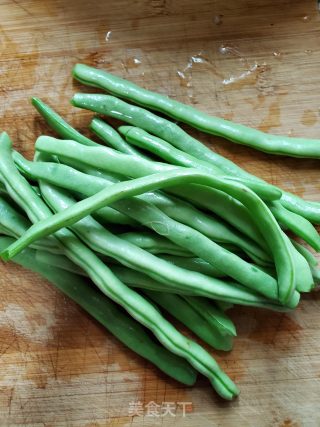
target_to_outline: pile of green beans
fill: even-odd
[[[320,280],[317,260],[306,244],[316,251],[320,251],[320,238],[314,224],[320,223],[320,203],[305,201],[249,174],[230,161],[210,150],[174,123],[148,110],[155,110],[207,132],[269,152],[299,156],[320,157],[320,142],[272,136],[204,114],[195,109],[146,90],[106,72],[78,64],[73,71],[74,77],[82,83],[104,89],[111,94],[75,94],[71,104],[123,121],[117,130],[99,117],[93,118],[89,127],[103,145],[77,131],[56,112],[37,97],[31,102],[60,139],[43,135],[36,140],[34,160],[30,162],[12,148],[12,142],[6,133],[0,134],[0,251],[3,260],[11,260],[40,274],[92,315],[123,343],[173,378],[186,385],[194,385],[198,372],[207,377],[219,395],[229,400],[239,395],[238,388],[203,347],[185,336],[167,319],[167,313],[183,324],[208,345],[217,350],[230,351],[237,333],[228,311],[234,305],[259,307],[273,311],[288,312],[298,305],[301,293],[310,292]],[[117,96],[139,105],[130,105]],[[293,235],[305,241],[299,243]]]

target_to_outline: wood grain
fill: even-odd
[[[294,1],[284,0],[198,0],[148,0],[102,2],[83,0],[0,0],[0,128],[9,132],[17,148],[31,157],[35,137],[49,131],[30,105],[29,98],[35,95],[50,103],[85,133],[91,114],[71,108],[68,101],[74,92],[84,88],[71,80],[70,71],[74,63],[83,62],[104,68],[213,114],[268,131],[296,136],[319,137],[320,111],[319,93],[320,81],[320,19],[315,0]],[[288,316],[258,310],[236,309],[232,314],[239,330],[234,349],[229,355],[214,353],[222,366],[241,387],[241,397],[232,403],[223,402],[215,396],[206,380],[200,378],[193,389],[180,386],[120,344],[81,310],[37,276],[10,264],[0,264],[1,299],[0,304],[0,424],[6,426],[159,426],[272,426],[291,427],[320,425],[320,369],[319,294],[305,297],[297,310]],[[195,133],[202,141],[255,174],[309,199],[319,200],[319,162],[273,157],[211,137]],[[175,416],[155,417],[142,416],[130,417],[128,411],[130,403],[137,401],[144,405],[150,402],[193,402],[184,418],[180,404],[176,406]]]

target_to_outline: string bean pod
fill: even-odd
[[[157,230],[153,225],[154,223],[163,224],[163,228],[169,223],[166,230],[169,235],[170,221],[167,216],[179,222],[187,225],[197,230],[214,241],[220,243],[230,243],[241,249],[252,259],[258,264],[267,265],[271,263],[270,257],[256,244],[221,222],[215,218],[207,215],[196,209],[191,205],[176,198],[169,197],[159,192],[148,192],[135,198],[128,200],[122,200],[111,205],[125,215],[134,219],[142,224]],[[101,190],[112,183],[104,179],[96,177],[89,176],[64,165],[48,162],[42,163],[28,162],[20,155],[14,155],[15,161],[19,168],[28,176],[34,179],[44,179],[54,184],[77,193],[81,193],[86,196],[90,196]],[[154,221],[148,215],[150,219],[146,220],[144,212],[145,210],[154,212]],[[98,211],[101,218],[105,208]],[[154,206],[158,207],[165,215],[161,214]]]
[[[202,288],[211,289],[211,298],[219,298],[221,292],[225,289],[225,300],[232,302],[236,302],[233,300],[226,299],[230,293],[229,286],[225,287],[223,281],[203,276],[198,273],[184,270],[156,257],[126,241],[122,240],[105,229],[90,216],[86,216],[79,221],[71,225],[71,229],[93,250],[102,254],[113,257],[123,264],[146,274],[155,279],[168,285],[175,285],[176,288],[180,286],[193,290]],[[243,280],[247,286],[251,285],[252,289],[274,300],[277,298],[277,284],[274,279],[262,272],[259,274],[251,274],[253,282],[249,282],[249,277],[252,265],[245,263],[240,264],[238,260],[234,260],[233,266],[238,264],[239,271],[231,272],[233,278],[237,277]],[[63,190],[52,187],[47,189],[44,195],[45,199],[55,212],[62,212],[74,205],[74,200]],[[190,231],[188,238],[178,227],[177,234],[183,234],[185,239],[194,243]],[[223,271],[224,264],[221,261],[218,268]],[[228,258],[226,264],[231,263]],[[207,245],[204,252],[207,250]]]
[[[97,109],[103,110],[103,114],[111,116],[133,125],[141,128],[169,142],[181,150],[192,155],[200,160],[204,160],[218,167],[227,175],[249,179],[256,182],[266,182],[261,179],[247,172],[229,160],[219,155],[194,138],[189,135],[177,125],[142,108],[130,105],[114,97],[105,95],[96,95],[96,97],[84,94],[79,94],[74,97],[72,102],[79,107],[95,111]],[[288,192],[282,191],[281,203],[288,209],[304,217],[313,223],[320,224],[320,203],[314,202],[306,201]]]
[[[303,138],[296,138],[267,134],[261,131],[217,117],[211,116],[191,106],[183,104],[164,95],[152,92],[138,86],[133,83],[101,70],[81,64],[77,64],[73,69],[73,76],[79,81],[87,85],[100,88],[120,97],[130,100],[138,104],[161,112],[166,114],[170,117],[190,125],[195,128],[207,133],[223,137],[237,143],[249,146],[259,150],[272,154],[288,155],[294,157],[301,157],[320,158],[320,140],[315,140]],[[206,153],[200,144],[196,144],[192,150]]]
[[[197,370],[208,377],[215,390],[224,398],[231,399],[238,395],[239,390],[226,374],[222,371],[216,362],[201,346],[186,338],[180,333],[149,303],[140,295],[123,284],[91,250],[84,245],[69,231],[64,228],[58,231],[55,236],[63,246],[67,255],[85,270],[96,285],[111,299],[122,306],[138,321],[150,329],[162,344],[172,352],[184,358]],[[2,133],[0,137],[0,173],[1,179],[14,200],[26,211],[32,222],[41,221],[50,218],[52,214],[49,209],[31,188],[27,182],[18,172],[11,157],[12,144],[7,134]],[[41,192],[45,191],[46,184],[40,183]]]
[[[160,138],[154,136],[141,129],[130,126],[121,126],[118,131],[124,135],[127,141],[140,147],[156,153],[159,157],[175,165],[189,167],[193,167],[208,173],[212,173],[218,176],[224,173],[206,161],[200,160],[184,152],[179,150]],[[310,222],[303,217],[289,211],[281,205],[280,201],[274,201],[268,204],[272,212],[278,221],[307,242],[316,250],[320,250],[320,237],[317,231]],[[279,193],[279,198],[282,196]]]

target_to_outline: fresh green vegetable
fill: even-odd
[[[166,96],[152,92],[138,86],[133,83],[101,70],[81,64],[77,64],[73,69],[73,77],[82,83],[103,89],[119,97],[131,100],[137,104],[162,112],[177,120],[188,124],[204,132],[223,137],[237,143],[246,145],[265,152],[272,154],[288,155],[294,157],[301,157],[320,158],[320,140],[316,140],[301,138],[296,138],[267,134],[258,130],[234,123],[227,120],[209,115],[189,106],[172,99]],[[216,155],[209,150],[211,155],[208,154],[202,145],[198,143],[193,145],[192,150],[197,153],[216,159]]]
[[[239,391],[235,385],[221,369],[212,357],[199,345],[180,334],[152,305],[136,292],[124,285],[91,250],[83,244],[69,231],[64,228],[54,234],[70,259],[84,269],[96,285],[111,299],[121,305],[138,321],[150,329],[164,346],[174,353],[184,358],[201,373],[208,377],[215,390],[224,398],[231,399],[238,395]],[[30,220],[34,222],[44,220],[52,215],[49,209],[33,190],[27,182],[16,170],[11,154],[12,144],[7,134],[3,133],[0,137],[0,176],[12,198],[27,212]],[[42,194],[48,186],[40,181],[40,187]]]
[[[113,97],[109,97],[108,102],[103,104],[104,112],[103,114],[114,115],[125,122],[141,128],[169,142],[181,150],[192,155],[200,160],[204,160],[215,165],[227,174],[237,177],[241,177],[261,182],[264,181],[248,173],[229,160],[219,155],[185,132],[177,125],[146,110],[139,107],[131,106],[120,100]],[[195,111],[200,115],[203,114],[191,107],[172,100],[164,96],[147,91],[133,84],[103,71],[99,70],[79,64],[74,67],[73,75],[80,81],[91,86],[96,86],[106,90],[111,93],[124,98],[132,100],[138,104],[152,108],[152,101],[154,96],[157,101],[164,99],[164,103],[169,102],[177,103],[179,112],[181,107],[188,110]],[[306,201],[288,192],[282,192],[281,203],[288,209],[304,217],[314,223],[320,223],[320,203]],[[146,103],[138,101],[141,93],[147,93]],[[160,107],[158,110],[162,112],[167,112]],[[133,92],[127,89],[133,86]],[[250,131],[259,132],[252,129],[248,128]],[[88,105],[84,108],[92,109]],[[224,119],[220,119],[224,123]]]
[[[107,188],[85,200],[81,201],[53,217],[34,225],[27,233],[6,251],[2,254],[5,258],[13,256],[32,242],[59,229],[63,226],[69,226],[96,210],[109,204],[127,197],[138,195],[146,191],[162,188],[168,186],[191,182],[212,186],[218,190],[226,192],[240,201],[248,208],[256,225],[267,242],[269,247],[273,252],[278,276],[279,300],[284,304],[289,302],[295,288],[294,267],[290,247],[281,230],[270,211],[257,195],[240,184],[219,178],[212,177],[194,169],[174,169],[174,170],[137,179],[114,184],[111,188]],[[57,155],[57,144],[59,147],[59,141],[49,137],[40,137],[36,144],[37,149]],[[94,147],[78,146],[82,149],[98,150]],[[64,147],[70,144],[63,144]]]
[[[138,128],[130,126],[122,126],[118,129],[125,137],[127,141],[155,153],[161,158],[175,165],[189,167],[193,167],[208,173],[212,173],[216,176],[223,175],[222,171],[215,167],[210,163],[196,158],[175,148],[165,141],[150,134]],[[307,242],[316,250],[320,250],[320,237],[318,233],[311,223],[303,217],[289,211],[281,205],[280,201],[274,201],[269,204],[270,208],[277,220]]]
[[[173,223],[170,218],[195,229],[219,244],[232,244],[244,251],[256,264],[270,265],[272,259],[256,244],[219,220],[196,209],[191,205],[174,197],[169,197],[159,192],[149,192],[134,198],[122,200],[112,204],[112,207],[127,216],[163,235],[170,239],[170,227]],[[28,162],[19,154],[14,152],[14,159],[20,170],[29,177],[33,179],[43,179],[53,184],[77,193],[81,193],[85,196],[91,196],[106,187],[112,185],[110,181],[97,177],[89,176],[65,165],[48,162]],[[94,214],[104,219],[104,207]],[[156,207],[160,208],[162,214]],[[185,227],[185,232],[189,231]]]
[[[122,310],[113,302],[95,288],[89,280],[85,280],[79,276],[41,261],[36,256],[34,250],[28,248],[12,260],[26,268],[38,273],[45,278],[66,295],[79,305],[116,337],[125,345],[138,354],[152,363],[169,376],[186,385],[193,385],[196,380],[196,371],[183,359],[175,355],[151,339],[145,328]],[[0,248],[1,250],[13,242],[13,239],[0,236]],[[51,255],[47,253],[48,260],[49,262]]]
[[[108,145],[117,150],[125,154],[129,154],[138,156],[147,159],[149,158],[143,154],[138,150],[134,147],[133,147],[124,140],[115,129],[104,121],[98,118],[94,118],[90,125],[90,129],[103,141]]]

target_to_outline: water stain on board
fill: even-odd
[[[246,69],[238,74],[229,76],[230,77],[226,77],[221,81],[225,89],[230,90],[238,90],[248,86],[252,86],[256,85],[259,90],[265,86],[264,82],[265,78],[265,73],[271,68],[266,64],[261,64],[255,63],[251,65],[247,65]]]
[[[288,95],[286,91],[281,91],[277,93],[276,99],[273,100],[269,106],[267,115],[266,116],[260,123],[258,127],[259,130],[266,132],[270,131],[270,129],[278,127],[281,127],[281,105],[280,103],[284,96]]]
[[[285,420],[280,423],[279,427],[300,427],[300,423],[297,422],[292,420],[291,418],[286,418]]]
[[[306,109],[303,113],[303,114],[300,121],[301,121],[302,124],[306,126],[314,126],[318,120],[318,116],[316,112],[312,110],[308,109]]]
[[[281,113],[279,100],[277,99],[271,103],[269,107],[267,116],[262,120],[258,127],[259,130],[266,132],[273,128],[282,126],[281,125],[280,114]]]
[[[141,64],[141,60],[135,57],[129,57],[124,61],[123,62],[124,68],[128,71],[130,69],[136,68],[140,66]]]

